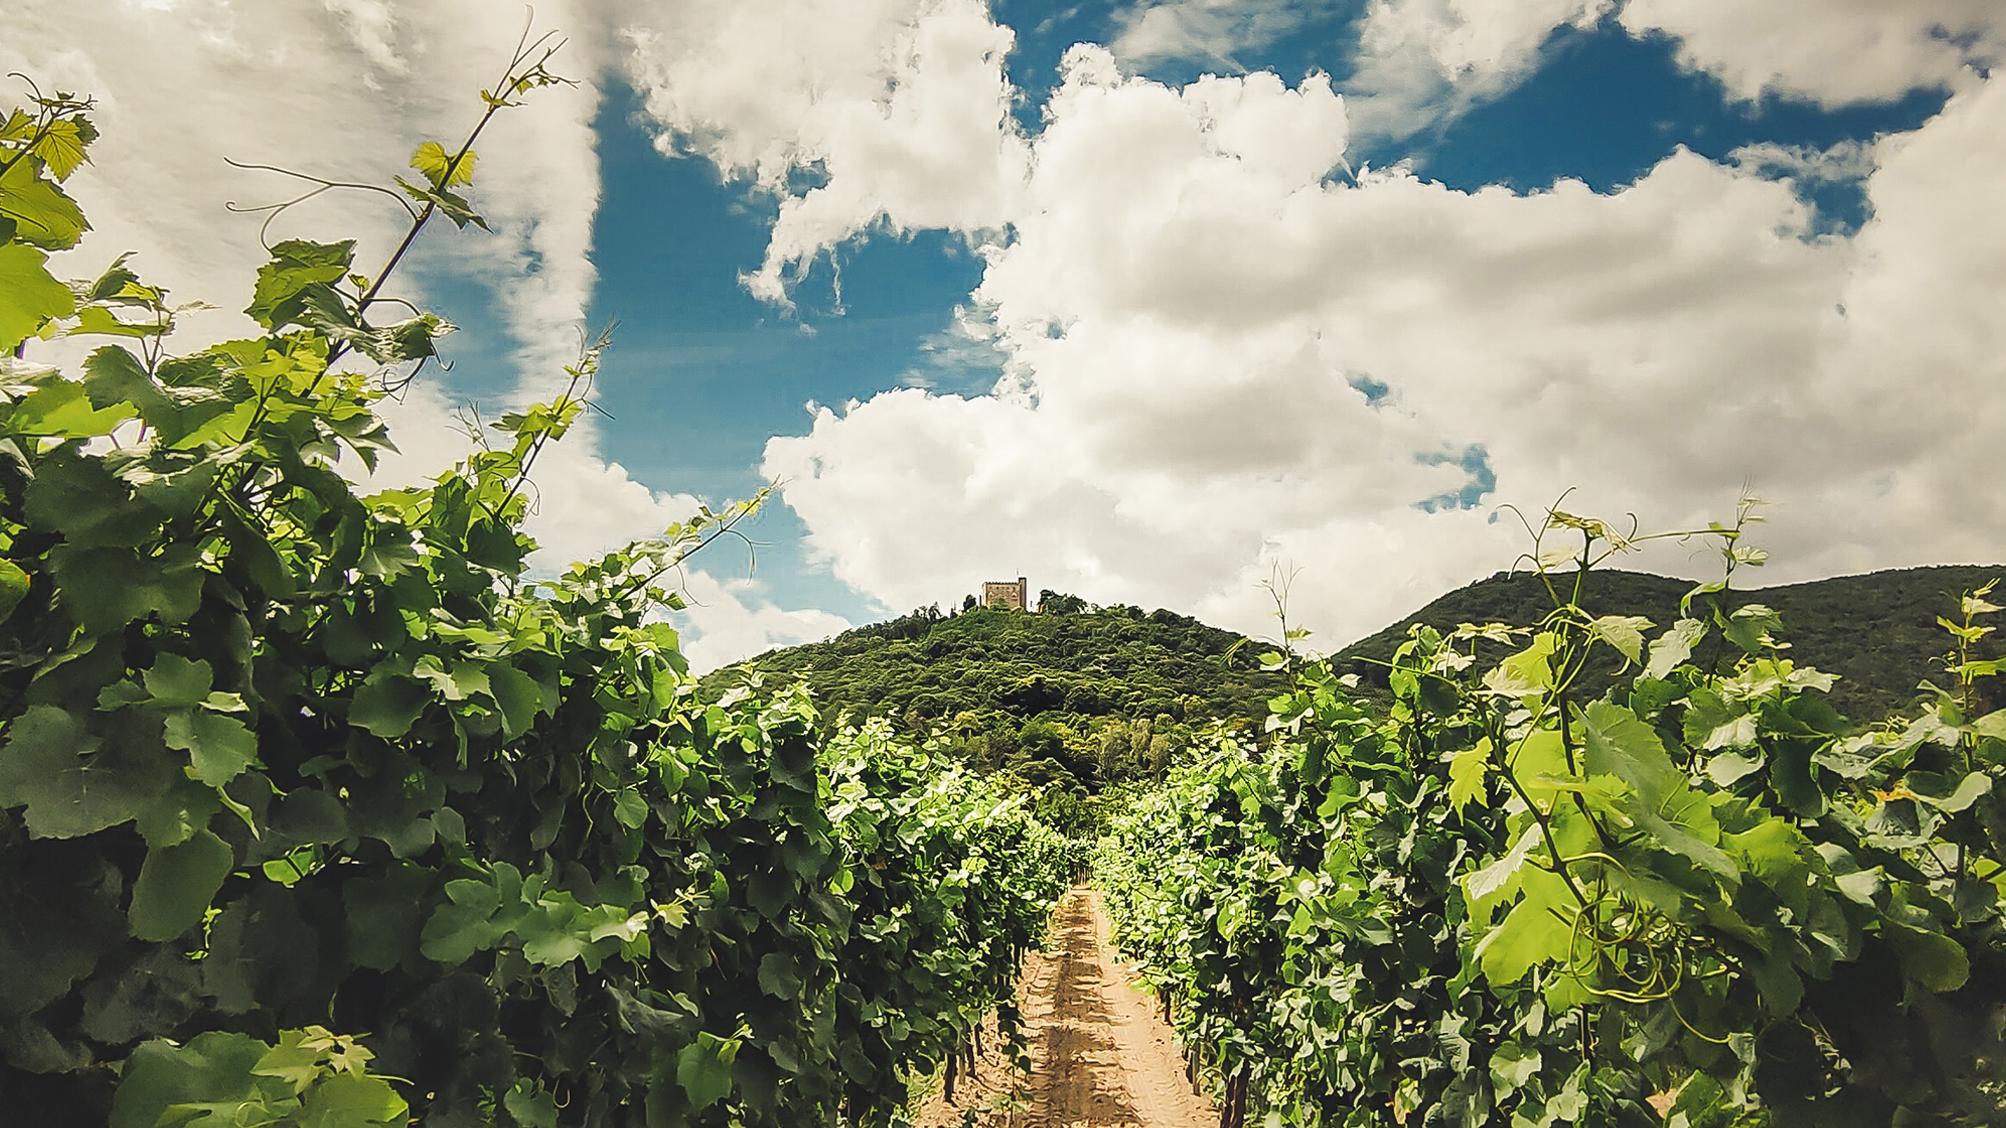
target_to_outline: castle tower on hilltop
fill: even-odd
[[[1027,577],[1020,576],[1015,582],[986,582],[982,584],[981,604],[986,607],[1027,610],[1029,606]]]

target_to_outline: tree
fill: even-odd
[[[1055,592],[1050,589],[1044,589],[1039,593],[1038,610],[1040,614],[1059,615],[1078,614],[1086,612],[1089,606],[1084,599],[1075,595]]]

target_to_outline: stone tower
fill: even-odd
[[[1018,610],[1027,610],[1029,606],[1027,578],[1021,576],[1014,582],[986,582],[982,583],[981,605],[987,607],[997,607]]]

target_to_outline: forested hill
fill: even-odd
[[[1026,768],[1034,777],[1060,767],[1080,780],[1117,779],[1158,769],[1171,750],[1214,720],[1258,722],[1283,679],[1259,670],[1252,646],[1225,658],[1241,636],[1168,611],[1078,606],[1077,610],[1037,613],[978,608],[947,616],[932,608],[844,633],[828,641],[776,650],[744,663],[774,681],[805,677],[825,711],[885,716],[911,731],[945,730],[977,762]],[[728,671],[711,676],[720,683],[734,676]]]
[[[805,678],[826,712],[887,717],[908,733],[942,732],[974,763],[1018,768],[1037,782],[1070,777],[1089,784],[1155,773],[1169,754],[1214,720],[1258,722],[1283,679],[1257,669],[1255,645],[1225,657],[1240,636],[1174,613],[1129,607],[1087,608],[1062,595],[1063,612],[1030,613],[979,608],[948,616],[932,608],[843,633],[829,641],[776,650],[742,664],[780,682]],[[1733,604],[1762,603],[1779,612],[1792,659],[1841,676],[1831,695],[1839,710],[1858,721],[1878,719],[1913,702],[1918,681],[1940,675],[1937,661],[1951,642],[1936,617],[1955,613],[1957,595],[2005,572],[2006,566],[1941,566],[1879,572],[1733,593]],[[1368,695],[1384,685],[1380,667],[1416,621],[1449,631],[1462,622],[1530,625],[1551,609],[1551,600],[1536,575],[1498,575],[1443,595],[1409,617],[1338,652],[1336,664],[1360,676]],[[1612,570],[1593,573],[1585,587],[1584,605],[1594,614],[1644,615],[1661,629],[1679,618],[1679,602],[1692,583],[1657,575]],[[1599,696],[1617,671],[1614,660],[1585,678],[1584,694]],[[737,676],[724,670],[710,677],[717,686]]]
[[[1839,711],[1856,720],[1876,720],[1913,703],[1918,681],[1941,677],[1940,659],[1952,642],[1936,617],[1956,617],[1959,594],[2006,574],[2006,565],[1986,566],[1937,566],[1892,570],[1734,592],[1731,606],[1758,603],[1778,611],[1782,621],[1781,639],[1790,645],[1789,658],[1841,677],[1830,696]],[[1382,666],[1415,622],[1447,631],[1462,623],[1502,622],[1519,626],[1535,622],[1552,608],[1552,600],[1536,574],[1498,574],[1441,596],[1407,618],[1339,651],[1337,664],[1359,675],[1368,688],[1384,686]],[[1678,619],[1680,598],[1693,587],[1689,581],[1642,573],[1610,570],[1591,573],[1585,584],[1584,605],[1593,614],[1646,615],[1661,629]],[[1605,669],[1590,670],[1584,692],[1599,697],[1615,673],[1614,661]],[[2001,651],[1995,639],[1985,653]]]

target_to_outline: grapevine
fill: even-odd
[[[480,100],[479,125],[462,144],[424,143],[398,183],[411,224],[395,255],[365,275],[350,241],[285,240],[272,245],[247,311],[259,334],[176,355],[175,306],[123,259],[81,284],[57,280],[48,253],[75,246],[88,223],[63,186],[97,141],[87,98],[39,95],[0,129],[0,385],[0,1105],[27,1124],[179,1124],[885,1125],[901,1114],[909,1084],[955,1054],[986,1013],[1009,1002],[1017,962],[1068,879],[1072,859],[1025,802],[879,732],[833,733],[800,690],[698,692],[668,618],[682,603],[664,577],[756,505],[728,506],[552,576],[529,572],[528,479],[539,451],[564,437],[586,407],[603,340],[557,376],[558,397],[502,417],[478,450],[425,485],[364,494],[350,476],[389,447],[378,402],[417,374],[452,326],[391,296],[398,264],[435,216],[483,227],[472,196],[477,136],[556,77],[546,42],[530,41]],[[75,372],[38,363],[56,341],[99,342]]]
[[[1674,624],[1580,610],[1595,564],[1644,539],[1555,510],[1535,536],[1578,539],[1578,551],[1531,554],[1555,599],[1554,612],[1531,630],[1472,623],[1450,633],[1417,626],[1392,660],[1390,708],[1372,709],[1323,663],[1307,663],[1275,706],[1267,744],[1227,738],[1175,768],[1162,788],[1139,798],[1102,843],[1096,868],[1116,929],[1221,1096],[1224,1123],[1495,1125],[1513,1124],[1848,1125],[1997,1123],[2006,1105],[2006,1061],[1995,1016],[2002,970],[2000,895],[2006,876],[2006,712],[1973,715],[1974,683],[2001,670],[1973,650],[1997,610],[1984,588],[1961,597],[1944,687],[1926,682],[1918,714],[1867,727],[1847,721],[1823,699],[1833,677],[1793,663],[1776,613],[1735,599],[1725,582],[1699,585]],[[1761,559],[1744,541],[1748,510],[1737,524],[1692,532],[1720,544],[1728,572]],[[1629,672],[1603,699],[1580,700],[1573,683],[1598,661]]]

